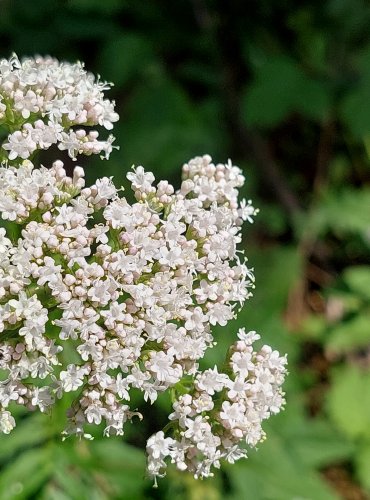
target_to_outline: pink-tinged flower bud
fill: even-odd
[[[76,278],[72,275],[71,274],[67,274],[64,278],[64,281],[67,286],[71,286],[72,285],[76,282]]]

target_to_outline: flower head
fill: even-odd
[[[200,361],[215,343],[211,325],[226,326],[249,297],[254,286],[254,276],[238,246],[243,220],[251,223],[256,212],[251,203],[239,201],[239,191],[245,180],[241,170],[230,162],[215,165],[209,155],[194,158],[183,166],[181,187],[177,191],[166,180],[155,184],[154,174],[139,166],[127,174],[136,202],[129,204],[108,176],[99,179],[90,187],[85,187],[84,170],[77,166],[69,176],[59,159],[49,167],[37,167],[29,159],[36,151],[56,145],[74,159],[80,154],[99,154],[107,158],[113,149],[114,136],[101,141],[96,130],[86,131],[86,127],[100,125],[110,130],[117,119],[113,103],[104,98],[104,92],[109,86],[85,71],[82,64],[60,63],[54,59],[37,57],[21,61],[15,56],[0,61],[0,124],[12,128],[0,152],[4,161],[0,167],[0,217],[18,226],[19,237],[13,239],[0,228],[0,369],[3,375],[0,385],[0,431],[7,434],[16,426],[11,411],[14,404],[47,413],[65,393],[73,393],[74,401],[68,411],[68,423],[63,434],[91,438],[85,426],[104,424],[104,435],[122,435],[127,421],[140,414],[129,407],[131,390],[141,391],[144,400],[153,404],[161,392],[170,391],[174,400],[169,425],[149,438],[147,443],[148,471],[154,478],[164,474],[169,460],[180,470],[190,470],[196,478],[211,476],[223,458],[232,463],[247,455],[242,445],[256,446],[264,437],[262,422],[282,408],[286,358],[268,346],[254,349],[258,334],[241,329],[227,356],[224,373],[217,368],[199,370]]]

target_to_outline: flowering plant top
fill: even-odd
[[[107,140],[98,140],[99,134],[95,129],[87,133],[84,129],[74,130],[76,126],[93,127],[99,125],[111,131],[113,124],[118,120],[118,115],[114,110],[114,102],[104,99],[104,91],[110,88],[110,84],[101,81],[85,71],[82,64],[59,63],[56,59],[38,57],[25,59],[22,63],[15,55],[8,60],[0,60],[0,124],[9,130],[9,135],[2,145],[0,157],[12,160],[30,158],[37,150],[47,149],[55,143],[60,150],[67,150],[70,157],[75,160],[78,154],[90,155],[99,153],[108,159],[114,138],[111,134]]]
[[[4,375],[0,385],[0,429],[7,434],[16,425],[10,409],[13,402],[46,413],[64,393],[73,392],[77,395],[67,415],[69,421],[63,434],[90,437],[88,426],[104,422],[104,435],[123,434],[125,422],[140,413],[130,407],[130,390],[139,389],[148,403],[154,404],[160,392],[171,391],[173,406],[168,425],[148,439],[148,473],[155,478],[163,474],[169,459],[179,470],[189,470],[197,477],[208,477],[223,459],[233,462],[246,455],[245,445],[254,446],[265,437],[261,423],[282,408],[284,400],[281,388],[286,370],[286,358],[265,345],[259,349],[253,348],[260,335],[241,329],[227,354],[223,369],[200,370],[199,362],[215,342],[211,330],[212,325],[226,326],[249,297],[254,286],[254,276],[242,252],[237,250],[243,221],[251,223],[257,212],[249,201],[238,201],[239,188],[245,183],[242,171],[231,163],[214,164],[208,155],[195,158],[182,166],[182,183],[178,191],[166,181],[155,182],[154,175],[140,166],[127,174],[137,201],[131,205],[117,190],[111,178],[104,177],[85,188],[83,168],[77,166],[69,177],[61,161],[57,159],[50,168],[36,166],[27,158],[45,143],[34,138],[35,130],[55,129],[55,145],[72,153],[90,152],[91,134],[80,137],[78,147],[66,148],[65,137],[77,137],[76,125],[105,125],[108,129],[117,118],[111,103],[102,98],[104,86],[85,73],[81,65],[60,64],[54,60],[38,58],[21,62],[14,58],[0,63],[0,93],[3,105],[3,121],[10,129],[16,122],[19,134],[11,133],[3,147],[10,159],[0,169],[0,213],[3,218],[21,226],[21,237],[14,241],[0,228],[0,370]]]

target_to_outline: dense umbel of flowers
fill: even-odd
[[[93,186],[85,187],[84,170],[77,166],[70,177],[59,159],[49,168],[36,168],[23,152],[23,146],[14,147],[10,136],[5,146],[13,160],[4,162],[0,168],[0,215],[14,231],[0,231],[0,431],[8,434],[16,424],[11,410],[16,404],[47,413],[65,393],[74,393],[64,434],[90,437],[91,426],[103,423],[105,435],[123,435],[125,422],[142,415],[130,405],[131,390],[141,391],[146,402],[154,403],[161,392],[170,391],[173,405],[168,424],[147,440],[148,473],[155,478],[164,474],[169,461],[200,478],[210,476],[222,459],[233,462],[246,455],[245,446],[254,446],[265,438],[261,423],[272,414],[279,412],[285,402],[281,388],[286,371],[286,358],[267,346],[254,349],[257,333],[239,329],[238,339],[229,349],[222,371],[216,367],[202,371],[198,364],[215,342],[210,329],[215,325],[226,326],[250,295],[254,285],[254,276],[237,244],[241,241],[242,221],[251,223],[256,212],[250,201],[238,201],[238,191],[245,181],[241,170],[230,163],[214,165],[210,156],[196,157],[183,166],[181,187],[177,192],[166,180],[155,183],[154,175],[140,166],[128,173],[136,202],[130,205],[108,177],[99,178]],[[80,122],[109,126],[116,118],[111,105],[102,100],[101,87],[77,65],[60,64],[53,60],[38,58],[21,63],[16,58],[0,63],[0,93],[4,119],[9,124],[16,113],[26,121],[19,142],[26,141],[31,115],[39,114],[65,130]],[[50,85],[56,92],[46,92]]]
[[[107,140],[99,140],[97,130],[87,131],[73,127],[102,125],[110,131],[119,117],[114,110],[114,103],[104,98],[104,90],[109,89],[110,85],[95,79],[93,75],[85,71],[81,63],[74,64],[60,63],[54,59],[38,57],[25,59],[22,63],[15,55],[8,60],[0,60],[0,125],[8,129],[9,135],[0,148],[0,158],[12,160],[30,158],[37,150],[47,149],[55,143],[60,150],[66,150],[71,158],[75,159],[78,154],[90,155],[99,153],[108,159],[114,138],[111,134]]]

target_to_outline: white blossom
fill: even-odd
[[[72,64],[59,62],[49,57],[28,58],[21,61],[14,55],[8,60],[1,60],[1,66],[5,70],[0,72],[0,120],[4,120],[8,106],[15,122],[22,123],[32,117],[32,122],[27,122],[21,126],[19,130],[12,131],[2,146],[3,150],[8,152],[8,159],[12,161],[18,158],[27,159],[38,149],[47,149],[54,144],[58,144],[59,149],[66,149],[74,160],[77,154],[101,154],[108,159],[114,138],[111,134],[106,140],[98,141],[98,132],[94,130],[87,134],[84,130],[68,130],[77,125],[93,126],[100,125],[111,131],[119,116],[114,110],[114,102],[105,99],[104,93],[111,85],[101,82],[85,71],[81,63]]]
[[[154,434],[147,442],[148,473],[155,478],[164,474],[169,461],[181,471],[188,470],[197,478],[210,477],[223,458],[232,463],[246,455],[243,445],[256,446],[264,437],[262,422],[282,409],[285,397],[281,389],[286,373],[286,358],[270,347],[253,348],[260,335],[241,329],[227,356],[224,371],[215,368],[200,370],[200,362],[215,342],[211,329],[213,325],[226,326],[255,288],[253,270],[247,267],[245,255],[238,250],[243,220],[251,223],[257,212],[250,202],[238,201],[239,190],[245,181],[242,171],[230,162],[215,165],[209,155],[194,158],[183,166],[181,187],[177,191],[166,181],[155,182],[154,174],[139,166],[127,174],[136,202],[129,204],[110,177],[104,177],[85,187],[84,170],[78,165],[69,176],[61,161],[57,160],[49,167],[38,167],[28,159],[38,150],[53,146],[67,152],[73,160],[80,154],[109,156],[113,148],[113,135],[101,141],[97,131],[85,127],[101,125],[110,131],[118,117],[111,102],[103,96],[109,85],[87,73],[81,64],[58,63],[55,59],[38,57],[21,61],[14,56],[0,61],[0,123],[6,128],[8,108],[21,125],[15,131],[13,126],[1,148],[0,185],[0,216],[19,228],[19,237],[13,238],[0,228],[0,368],[3,375],[0,385],[0,431],[7,434],[15,427],[15,421],[9,410],[14,404],[47,413],[67,392],[73,393],[73,403],[68,411],[68,423],[63,434],[89,438],[85,425],[104,425],[104,435],[123,435],[126,421],[141,414],[130,409],[131,390],[140,391],[145,402],[153,404],[161,392],[170,391],[174,400],[168,426]]]
[[[60,373],[60,378],[64,391],[67,392],[74,391],[83,385],[83,378],[85,374],[85,370],[74,365],[72,364],[67,366],[67,370]]]

